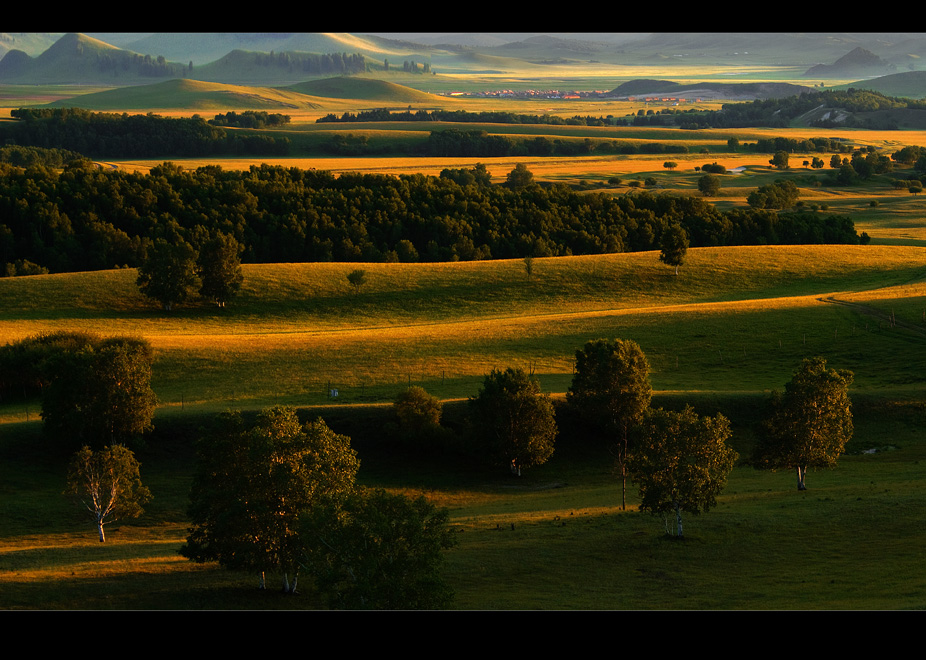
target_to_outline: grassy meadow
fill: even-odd
[[[520,161],[539,179],[632,195],[629,181],[654,177],[655,190],[691,194],[704,163],[747,167],[743,175],[726,174],[714,202],[721,207],[742,206],[751,190],[784,176],[797,182],[804,204],[848,215],[873,238],[868,246],[777,246],[690,249],[678,276],[654,252],[536,259],[529,278],[522,260],[420,264],[245,264],[243,291],[226,309],[195,302],[167,314],[138,293],[134,268],[0,279],[0,345],[58,328],[145,337],[154,348],[155,432],[137,453],[154,499],[143,517],[108,529],[106,544],[97,543],[92,524],[64,499],[64,459],[42,443],[39,400],[0,400],[0,609],[322,609],[308,578],[297,597],[256,591],[256,577],[190,563],[176,553],[187,532],[186,507],[197,431],[215,412],[288,404],[352,437],[361,459],[360,483],[426,497],[449,510],[459,544],[447,554],[445,574],[456,593],[456,609],[787,609],[923,609],[926,605],[921,519],[925,504],[926,396],[926,228],[922,199],[878,181],[847,189],[819,184],[823,175],[800,165],[813,155],[792,154],[790,171],[771,170],[767,155],[728,152],[726,140],[734,134],[743,142],[766,136],[813,137],[813,129],[698,131],[549,127],[532,130],[555,137],[685,142],[690,155],[485,159],[339,158],[176,160],[188,169],[209,163],[239,169],[261,162],[334,171],[438,174],[441,169],[485,163],[498,183]],[[447,425],[461,427],[467,397],[475,394],[489,369],[514,366],[532,370],[558,403],[570,385],[574,353],[587,339],[633,338],[651,361],[655,405],[678,407],[689,401],[700,413],[722,412],[732,420],[739,461],[715,510],[685,520],[686,541],[670,540],[664,520],[639,512],[633,486],[624,512],[608,452],[565,429],[552,460],[515,480],[439,446],[411,454],[382,440],[391,400],[405,385],[420,385],[444,401]],[[855,436],[835,470],[811,472],[807,492],[797,493],[792,474],[759,472],[747,463],[767,392],[782,388],[802,358],[819,355],[854,374]],[[289,131],[308,141],[328,139],[334,127],[313,124],[315,116],[377,106],[376,99],[340,99],[320,109],[302,108]],[[837,131],[840,136],[890,152],[907,144],[926,144],[922,131]],[[376,144],[426,138],[429,125],[339,126]],[[576,110],[540,101],[502,107],[520,112],[542,107],[572,115]],[[357,267],[367,271],[367,283],[354,291],[345,275]],[[111,166],[142,171],[161,161],[120,161]],[[587,107],[581,114],[607,114],[612,109]],[[515,135],[514,127],[494,126],[489,131]]]
[[[211,413],[231,407],[253,409],[281,402],[297,406],[353,436],[362,460],[360,482],[427,497],[448,508],[460,542],[447,556],[446,572],[460,609],[886,609],[924,607],[923,553],[916,525],[926,496],[919,462],[926,448],[922,440],[926,248],[914,246],[808,247],[693,249],[677,277],[651,253],[536,260],[530,280],[521,261],[432,264],[363,264],[369,282],[354,293],[345,276],[356,264],[246,265],[244,290],[234,304],[223,310],[192,304],[167,315],[137,294],[134,269],[1,279],[0,294],[6,304],[0,328],[1,342],[60,327],[145,336],[155,347],[154,386],[160,400],[154,435],[138,454],[155,500],[144,517],[113,529],[102,547],[63,497],[61,458],[42,452],[37,402],[9,401],[0,407],[3,434],[0,548],[2,607],[33,609],[284,609],[321,607],[308,584],[296,599],[254,591],[255,578],[185,561],[175,553],[185,536],[184,512],[196,429]],[[379,441],[389,401],[407,383],[422,385],[446,401],[446,419],[458,421],[486,370],[513,365],[533,369],[558,401],[571,379],[571,356],[588,338],[616,336],[638,340],[652,363],[656,406],[690,402],[703,412],[722,411],[734,420],[734,445],[746,459],[765,390],[781,387],[803,355],[825,355],[832,365],[856,371],[856,438],[837,470],[810,474],[806,493],[796,493],[790,476],[737,466],[716,510],[688,520],[682,544],[664,537],[664,521],[636,511],[632,486],[628,511],[620,511],[620,492],[606,450],[563,438],[553,460],[517,480],[439,450],[408,456]],[[329,386],[340,389],[338,400],[325,397]]]

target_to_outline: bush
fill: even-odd
[[[393,404],[393,413],[396,418],[392,429],[400,441],[416,444],[429,444],[442,438],[444,429],[440,425],[442,410],[442,402],[431,395],[424,389],[418,386],[410,386],[398,395]]]

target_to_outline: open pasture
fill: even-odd
[[[474,395],[481,377],[493,367],[520,366],[535,370],[547,391],[564,393],[571,378],[572,356],[589,338],[620,337],[635,339],[651,359],[655,389],[674,391],[761,391],[781,386],[802,356],[821,354],[856,372],[858,388],[870,389],[915,387],[926,355],[919,350],[926,312],[924,248],[875,246],[693,248],[678,277],[651,252],[535,260],[531,278],[520,260],[431,264],[362,264],[369,282],[352,292],[345,275],[358,264],[246,265],[242,294],[225,310],[198,303],[165,314],[136,291],[134,269],[0,279],[0,294],[8,302],[0,327],[0,343],[62,328],[144,336],[156,350],[155,387],[165,413],[271,405],[318,405],[328,403],[329,389],[339,389],[339,402],[389,401],[403,384],[421,384],[443,399]],[[7,420],[22,419],[26,413],[18,402],[1,407]]]

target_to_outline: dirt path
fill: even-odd
[[[926,327],[905,321],[896,319],[895,315],[865,304],[838,299],[832,296],[817,298],[818,302],[841,305],[855,310],[862,314],[888,323],[893,327],[899,327],[913,332],[926,337]]]

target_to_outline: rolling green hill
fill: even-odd
[[[323,403],[328,380],[342,388],[342,400],[360,400],[362,393],[388,401],[405,382],[419,382],[443,398],[473,395],[480,377],[493,367],[533,365],[548,391],[563,392],[568,385],[574,351],[590,338],[619,336],[639,341],[654,368],[654,387],[663,390],[697,392],[759,391],[778,386],[803,356],[820,354],[856,372],[856,389],[874,391],[917,390],[926,364],[923,350],[924,248],[877,246],[780,246],[772,247],[692,249],[677,278],[652,252],[536,259],[530,280],[520,260],[431,264],[361,264],[369,282],[353,292],[345,277],[357,264],[287,264],[246,266],[244,289],[232,305],[221,311],[199,303],[165,315],[137,292],[134,269],[0,279],[0,297],[7,302],[0,328],[0,344],[55,328],[146,336],[157,350],[156,391],[168,410],[180,401],[207,409],[287,403]]]
[[[73,97],[50,104],[54,107],[77,107],[96,110],[132,110],[165,109],[208,110],[241,109],[278,109],[319,108],[320,104],[305,96],[281,90],[266,88],[238,86],[182,79],[176,79],[154,84],[120,88]]]
[[[447,99],[393,83],[372,79],[344,77],[336,77],[306,82],[283,88],[243,86],[184,79],[175,79],[152,84],[124,87],[72,97],[48,104],[53,107],[76,107],[101,111],[112,110],[146,110],[150,109],[195,110],[222,110],[233,109],[288,110],[324,108],[328,99],[397,104],[424,103],[447,106]]]
[[[442,104],[446,103],[446,99],[391,82],[365,78],[334,77],[310,81],[290,86],[288,90],[317,97],[341,99],[355,99],[369,101],[379,101],[395,103],[417,103],[438,102]]]
[[[926,71],[907,71],[854,82],[840,87],[847,88],[866,89],[878,92],[888,96],[918,99],[926,98]]]

